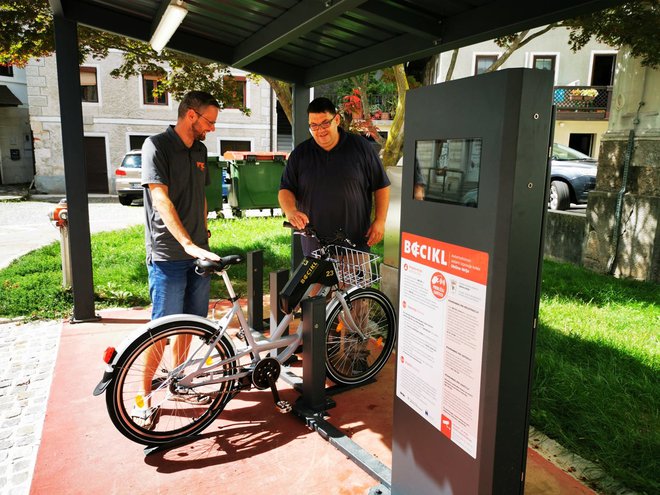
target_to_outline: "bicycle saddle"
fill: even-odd
[[[211,273],[224,270],[227,266],[234,265],[242,262],[243,260],[240,255],[230,255],[222,257],[219,261],[204,260],[200,259],[195,260],[196,270],[197,273],[203,275],[207,275]]]

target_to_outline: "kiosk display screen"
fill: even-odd
[[[459,139],[418,140],[415,144],[415,175],[413,197],[417,200],[456,204],[471,207],[478,207],[482,139],[477,138]]]

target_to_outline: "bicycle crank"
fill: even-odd
[[[277,410],[282,413],[286,413],[290,412],[292,408],[288,401],[281,400],[276,386],[277,379],[279,378],[281,367],[280,363],[275,358],[267,357],[257,363],[252,374],[252,382],[257,389],[263,390],[270,387]]]

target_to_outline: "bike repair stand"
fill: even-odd
[[[325,420],[328,409],[336,405],[335,401],[326,396],[325,383],[326,379],[325,370],[325,351],[324,347],[325,333],[325,311],[326,301],[324,297],[316,296],[302,302],[303,348],[303,379],[300,389],[301,395],[293,406],[293,412],[304,420],[308,427],[316,431],[333,446],[343,453],[370,475],[377,480],[388,490],[391,484],[391,470],[368,452],[350,439],[340,430]],[[280,376],[287,381],[288,373],[284,373]]]

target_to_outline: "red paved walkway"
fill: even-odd
[[[270,391],[253,390],[239,395],[196,442],[145,458],[141,446],[127,440],[115,430],[106,412],[105,396],[93,397],[91,393],[103,372],[102,353],[107,346],[118,344],[124,335],[148,318],[148,312],[143,310],[108,310],[102,312],[103,321],[64,326],[31,493],[36,494],[200,494],[219,493],[223,495],[265,494],[336,495],[365,494],[378,483],[317,434],[311,431],[296,416],[279,414],[274,409]],[[338,406],[331,410],[329,421],[378,458],[387,466],[391,466],[391,409],[393,398],[393,367],[386,367],[380,375],[377,383],[336,396]],[[528,457],[526,494],[594,494],[530,449]],[[297,394],[280,381],[280,392],[284,399],[295,400]]]

